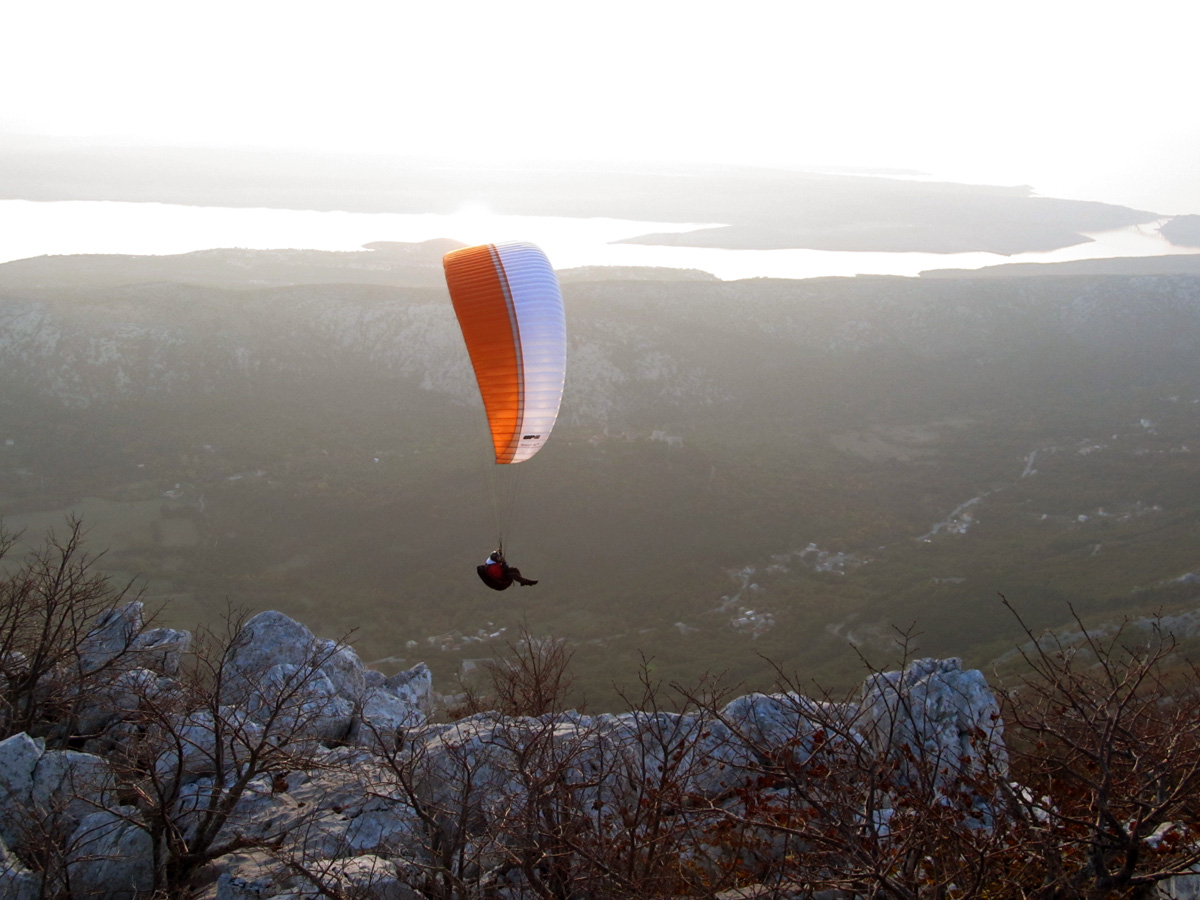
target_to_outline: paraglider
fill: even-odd
[[[557,418],[565,381],[566,331],[562,297],[556,275],[544,253],[530,242],[512,242],[474,246],[453,251],[443,257],[446,281],[483,402],[494,450],[493,511],[497,521],[499,562],[503,564],[504,530],[516,501],[516,476],[505,476],[509,484],[508,497],[498,496],[499,473],[533,457],[546,444]],[[489,555],[489,563],[478,567],[481,578],[492,588],[502,591],[512,583],[537,583],[517,576],[507,580],[502,576],[489,581],[484,570],[496,561]]]
[[[528,579],[523,577],[517,568],[508,566],[501,549],[491,553],[482,565],[477,567],[477,571],[480,577],[487,586],[495,590],[505,590],[514,583],[524,586],[530,586],[538,584],[537,580]]]

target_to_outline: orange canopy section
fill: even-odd
[[[502,464],[521,462],[533,456],[547,440],[558,414],[565,380],[566,335],[562,296],[555,273],[541,250],[529,242],[481,245],[453,251],[443,258],[447,284],[481,394],[493,440],[496,462]]]

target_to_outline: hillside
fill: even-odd
[[[548,448],[522,470],[522,502],[509,557],[541,584],[493,597],[471,571],[494,540],[481,412],[440,278],[437,247],[399,252],[392,268],[364,267],[361,254],[214,252],[162,259],[50,258],[0,266],[0,505],[6,525],[39,535],[72,508],[82,513],[113,572],[142,577],[176,626],[211,619],[229,600],[252,609],[279,609],[330,635],[353,629],[360,654],[385,669],[425,659],[443,684],[468,660],[486,657],[521,624],[571,639],[584,692],[605,697],[645,653],[665,678],[724,668],[753,687],[771,678],[761,653],[805,678],[850,685],[861,677],[857,651],[882,661],[892,653],[892,626],[918,631],[920,653],[962,655],[978,666],[1012,647],[1016,634],[996,595],[1002,592],[1039,627],[1068,621],[1068,602],[1092,619],[1194,607],[1200,442],[1200,279],[1184,275],[710,282],[563,272],[571,345],[562,419]]]

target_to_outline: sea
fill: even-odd
[[[703,270],[723,280],[869,275],[915,276],[924,271],[940,269],[974,269],[1006,263],[1048,263],[1100,258],[1157,256],[1198,252],[1173,246],[1160,235],[1158,222],[1087,235],[1091,241],[1056,251],[1007,255],[979,252],[938,254],[803,250],[734,250],[625,244],[620,240],[656,232],[684,232],[721,224],[635,221],[617,219],[503,215],[481,208],[465,208],[454,214],[399,214],[257,208],[204,207],[145,202],[0,200],[0,263],[40,256],[87,254],[168,255],[215,248],[357,250],[372,242],[414,242],[447,237],[470,244],[525,239],[540,245],[558,270],[584,266],[644,266]]]

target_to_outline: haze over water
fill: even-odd
[[[972,269],[1013,262],[1063,262],[1083,259],[1184,254],[1196,251],[1174,246],[1161,237],[1156,223],[1092,235],[1092,241],[1054,251],[1006,256],[981,252],[945,254],[790,250],[730,250],[613,243],[652,232],[686,232],[718,223],[643,222],[612,219],[498,215],[482,209],[467,209],[453,215],[362,213],[256,208],[233,208],[105,201],[0,201],[0,218],[7,226],[0,243],[0,263],[44,255],[96,254],[169,255],[216,248],[358,250],[365,244],[384,241],[413,242],[449,237],[468,244],[527,239],[542,246],[558,270],[584,266],[646,266],[704,270],[724,280],[758,277],[797,278],[867,274],[913,276],[930,269]]]

